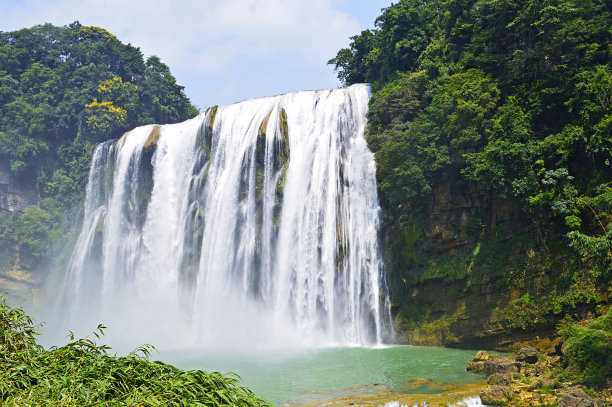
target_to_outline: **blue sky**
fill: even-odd
[[[145,1],[124,0],[0,0],[0,31],[9,31],[47,22],[63,26],[77,20],[83,24],[101,26],[113,33],[123,42],[139,47],[145,56],[157,55],[167,64],[194,104],[201,108],[217,104],[227,104],[251,98],[307,89],[334,88],[340,86],[332,68],[325,63],[341,48],[349,45],[349,37],[367,28],[372,28],[381,9],[390,5],[392,0],[154,0]]]

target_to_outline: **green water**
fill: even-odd
[[[330,398],[345,395],[384,391],[428,393],[440,392],[444,384],[464,385],[483,380],[482,376],[469,374],[465,370],[466,362],[473,358],[475,351],[407,346],[392,346],[384,348],[330,348],[287,353],[269,353],[185,351],[161,352],[160,359],[183,369],[200,369],[225,373],[232,372],[239,374],[247,387],[260,396],[277,405],[290,401],[305,401]],[[411,379],[431,379],[442,384],[417,388],[405,382]]]

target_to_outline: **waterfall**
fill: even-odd
[[[374,159],[364,138],[369,90],[366,85],[355,85],[342,90],[308,91],[250,100],[227,106],[211,107],[194,119],[171,125],[137,127],[119,139],[98,145],[93,155],[81,234],[73,252],[63,286],[61,314],[67,325],[86,320],[90,327],[102,322],[139,333],[145,332],[156,341],[164,338],[174,345],[231,346],[248,344],[323,345],[371,345],[385,342],[391,331],[389,302],[377,237],[379,218]]]

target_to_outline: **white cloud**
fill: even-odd
[[[0,21],[5,29],[13,29],[45,22],[64,25],[78,19],[82,24],[103,26],[115,34],[123,41],[139,46],[146,55],[156,54],[172,67],[194,70],[203,73],[220,71],[244,58],[252,59],[281,54],[308,64],[323,64],[340,48],[346,45],[349,36],[359,31],[360,27],[356,20],[336,10],[332,0],[191,0],[187,1],[153,0],[145,2],[130,0],[65,0],[53,1],[35,0],[20,8],[2,7],[6,12]]]
[[[230,103],[248,98],[305,89],[333,88],[340,84],[325,63],[340,49],[348,45],[350,36],[357,34],[363,29],[364,19],[372,23],[380,8],[391,0],[112,0],[0,0],[0,30],[9,31],[47,22],[63,26],[77,20],[83,24],[101,26],[113,33],[123,42],[139,47],[145,56],[158,55],[170,68],[193,102],[200,107]]]

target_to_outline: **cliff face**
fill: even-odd
[[[22,211],[29,206],[37,204],[36,194],[33,191],[23,187],[11,176],[7,163],[0,163],[0,210],[13,212],[16,211]]]
[[[43,282],[42,274],[20,269],[18,265],[14,269],[6,270],[0,270],[0,286],[6,298],[19,304],[32,304],[38,302],[40,298],[40,292]]]
[[[38,204],[37,195],[32,186],[33,182],[26,182],[17,180],[11,175],[8,163],[2,162],[0,166],[0,213],[6,215],[0,223],[0,234],[5,238],[0,242],[3,246],[0,250],[0,290],[4,292],[5,296],[19,303],[31,302],[37,295],[42,283],[42,273],[34,271],[34,267],[26,256],[21,255],[19,246],[11,239],[6,240],[7,235],[13,235],[14,223],[7,222],[10,217],[20,216],[17,214],[10,214],[6,212],[21,212],[31,206]]]
[[[429,245],[428,251],[435,253],[454,253],[459,249],[475,243],[479,240],[478,228],[493,228],[500,232],[509,232],[508,227],[513,220],[516,222],[518,217],[510,202],[491,195],[485,196],[475,184],[469,184],[462,188],[454,188],[449,182],[436,185],[432,194],[426,205],[425,222],[423,227],[424,235]]]
[[[541,231],[534,220],[535,215],[527,216],[510,201],[481,191],[476,184],[457,186],[440,182],[422,207],[402,211],[402,215],[386,213],[385,248],[388,276],[399,342],[414,344],[471,348],[507,348],[516,342],[553,334],[556,323],[565,313],[567,299],[560,293],[576,290],[575,284],[567,281],[574,259],[558,237],[544,240],[540,236],[563,236],[551,230]],[[587,315],[596,303],[608,295],[602,287],[585,287],[573,295],[572,309],[577,315]]]

